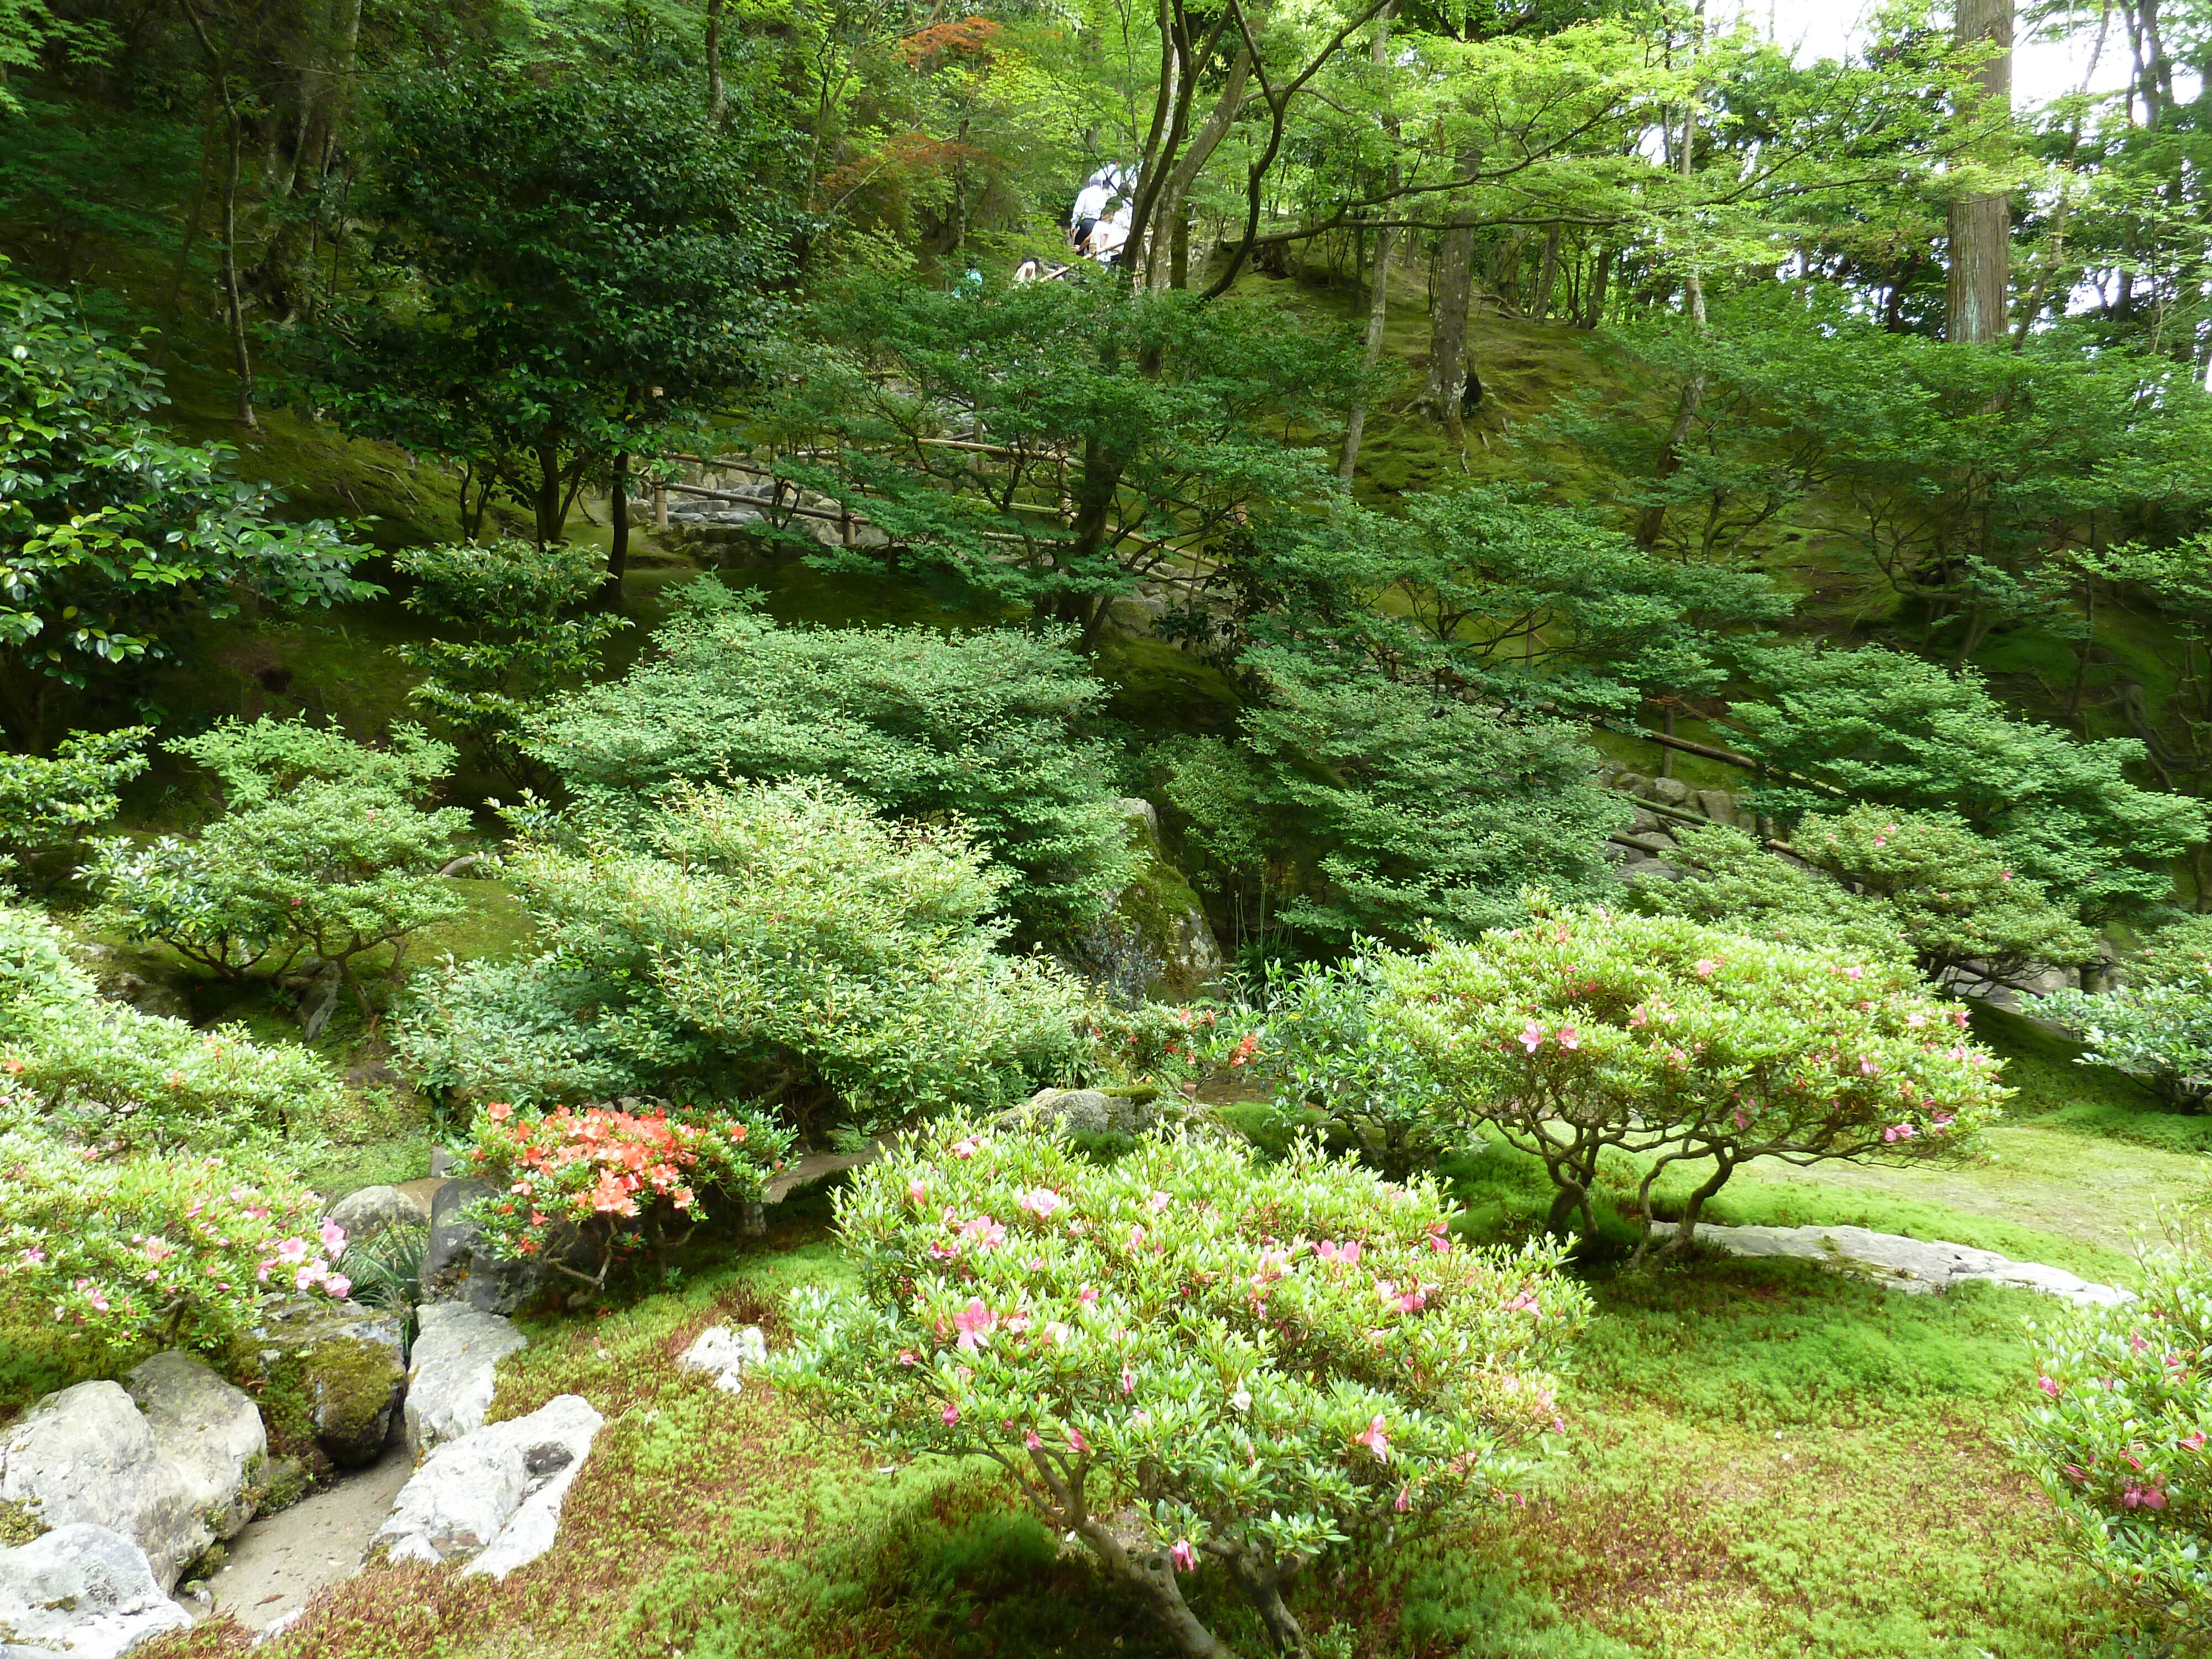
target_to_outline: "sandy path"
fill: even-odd
[[[214,1604],[200,1613],[227,1612],[248,1629],[258,1630],[304,1606],[315,1590],[350,1575],[358,1567],[372,1538],[391,1512],[394,1498],[414,1468],[404,1446],[393,1446],[374,1464],[271,1516],[252,1522],[228,1546],[228,1560],[213,1578]]]

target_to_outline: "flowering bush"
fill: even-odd
[[[1150,1137],[1111,1166],[1087,1162],[1060,1139],[1013,1131],[970,1132],[948,1121],[860,1172],[838,1200],[839,1228],[860,1273],[859,1291],[799,1290],[791,1302],[798,1346],[773,1364],[775,1379],[811,1409],[854,1423],[901,1452],[992,1457],[1056,1532],[1079,1536],[1107,1571],[1143,1594],[1186,1654],[1220,1651],[1183,1600],[1177,1577],[1205,1559],[1223,1565],[1290,1651],[1301,1641],[1280,1595],[1285,1581],[1334,1546],[1411,1516],[1434,1516],[1497,1493],[1519,1467],[1512,1449],[1559,1428],[1551,1372],[1587,1310],[1582,1290],[1556,1273],[1549,1247],[1510,1253],[1465,1249],[1451,1237],[1442,1195],[1431,1184],[1394,1187],[1304,1142],[1279,1163],[1257,1166],[1238,1143]]]
[[[1528,925],[1384,964],[1394,999],[1386,1007],[1439,1080],[1455,1115],[1485,1123],[1544,1161],[1558,1188],[1548,1225],[1560,1231],[1577,1208],[1592,1226],[1588,1197],[1601,1152],[1614,1146],[1650,1158],[1642,1199],[1674,1162],[1711,1159],[1714,1170],[1688,1202],[1678,1242],[1690,1241],[1701,1206],[1746,1159],[1776,1155],[1800,1164],[1840,1158],[1924,1158],[1946,1155],[1998,1111],[1997,1061],[1966,1037],[1966,1010],[1933,994],[1908,964],[1793,947],[1674,919],[1615,914],[1601,908],[1553,913],[1539,894]]]
[[[1130,1009],[1103,1004],[1092,1009],[1088,1030],[1101,1069],[1133,1080],[1151,1079],[1177,1087],[1197,1081],[1219,1063],[1232,1061],[1244,1031],[1233,1010],[1206,1005],[1190,1006],[1146,1002]]]
[[[2135,1076],[2170,1103],[2186,1110],[2201,1110],[2212,1095],[2212,917],[2191,915],[2160,929],[2127,967],[2129,985],[2102,995],[2064,989],[2046,996],[2039,1011],[2073,1026],[2088,1048],[2078,1063],[2109,1066]]]
[[[8,1194],[0,1231],[0,1307],[18,1318],[36,1318],[61,1325],[101,1350],[123,1351],[143,1342],[218,1349],[243,1334],[268,1294],[312,1291],[342,1301],[352,1286],[331,1264],[346,1247],[343,1229],[314,1222],[321,1200],[289,1176],[216,1158],[89,1160],[81,1152],[41,1135],[0,1136],[0,1176]]]
[[[2203,1229],[2176,1230],[2165,1249],[2143,1254],[2140,1299],[2120,1307],[2076,1310],[2036,1336],[2037,1395],[2016,1443],[2094,1569],[2133,1596],[2172,1633],[2201,1642],[2212,1635],[2212,1261]]]
[[[603,1105],[538,1113],[495,1101],[477,1112],[462,1155],[470,1174],[497,1188],[465,1212],[504,1255],[537,1257],[597,1290],[616,1261],[666,1245],[671,1221],[695,1224],[701,1218],[702,1194],[715,1190],[739,1201],[758,1201],[769,1175],[781,1168],[792,1136],[763,1116],[702,1108],[635,1113]]]

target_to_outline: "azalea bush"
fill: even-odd
[[[1650,1159],[1641,1195],[1647,1215],[1652,1187],[1675,1163],[1710,1161],[1712,1169],[1686,1204],[1678,1243],[1691,1240],[1700,1209],[1743,1161],[1768,1155],[1802,1164],[1838,1158],[1923,1159],[1949,1156],[1996,1113],[2005,1095],[1995,1059],[1967,1037],[1966,1008],[1932,992],[1909,965],[1722,932],[1675,918],[1623,915],[1601,907],[1558,911],[1538,895],[1528,925],[1385,963],[1392,998],[1384,1008],[1443,1086],[1446,1111],[1460,1123],[1482,1123],[1544,1162],[1558,1190],[1547,1223],[1556,1233],[1577,1211],[1594,1228],[1589,1198],[1601,1154],[1614,1147]]]
[[[51,758],[18,753],[0,755],[0,842],[21,853],[34,854],[69,844],[91,827],[112,817],[119,807],[119,787],[143,774],[149,763],[143,749],[154,729],[142,725],[100,733],[74,732],[62,741]]]
[[[343,1229],[316,1219],[322,1200],[296,1180],[259,1164],[215,1157],[95,1159],[48,1136],[16,1132],[0,1136],[0,1176],[7,1197],[0,1213],[0,1306],[12,1319],[54,1324],[106,1354],[118,1355],[143,1344],[219,1350],[244,1336],[269,1296],[304,1292],[343,1300],[352,1285],[333,1265],[347,1244]]]
[[[613,1265],[678,1243],[702,1217],[708,1194],[738,1202],[759,1202],[768,1178],[783,1167],[793,1136],[759,1114],[702,1107],[635,1112],[606,1104],[539,1113],[494,1101],[477,1114],[461,1157],[467,1172],[495,1189],[465,1212],[505,1256],[538,1258],[595,1290],[603,1286]]]
[[[1018,1131],[974,1131],[947,1120],[860,1172],[837,1200],[837,1227],[860,1274],[857,1289],[799,1289],[790,1304],[797,1344],[772,1366],[778,1384],[814,1412],[854,1424],[899,1454],[991,1457],[1055,1533],[1079,1538],[1107,1572],[1142,1595],[1185,1655],[1223,1652],[1184,1599],[1182,1576],[1206,1562],[1225,1569],[1286,1650],[1303,1645],[1281,1592],[1291,1579],[1336,1547],[1395,1526],[1443,1517],[1502,1494],[1545,1435],[1561,1430],[1553,1374],[1588,1308],[1547,1245],[1512,1251],[1468,1249],[1452,1237],[1443,1194],[1430,1182],[1396,1187],[1304,1141],[1272,1164],[1228,1139],[1149,1138],[1110,1166],[1087,1162],[1060,1138]]]
[[[869,1124],[962,1105],[1007,1105],[1079,1067],[1086,1000],[1080,986],[1048,960],[1002,951],[1009,925],[993,916],[1011,878],[956,827],[908,827],[884,820],[845,791],[811,781],[706,791],[678,787],[661,805],[641,844],[572,835],[559,819],[530,825],[505,863],[513,890],[538,924],[544,948],[536,957],[459,964],[417,990],[398,1038],[401,1054],[430,1088],[531,1103],[645,1096],[757,1099],[798,1112],[831,1112]]]
[[[1107,1004],[1093,1009],[1088,1030],[1100,1071],[1132,1080],[1150,1080],[1176,1087],[1193,1085],[1221,1063],[1234,1061],[1243,1032],[1235,1010],[1215,1005],[1180,1006],[1147,1002],[1127,1008]]]
[[[2187,1111],[2202,1111],[2212,1096],[2212,917],[2192,915],[2160,928],[2127,966],[2128,985],[2100,995],[2064,989],[2045,998],[2038,1011],[2071,1026],[2087,1047],[2078,1063],[2111,1066],[2136,1078],[2169,1103]]]
[[[2182,1644],[2158,1651],[2191,1650],[2212,1636],[2212,1240],[2201,1224],[2174,1228],[2162,1248],[2143,1252],[2139,1299],[2117,1307],[2078,1309],[2053,1321],[2039,1321],[2034,1340],[2038,1393],[2015,1442],[2090,1564]]]

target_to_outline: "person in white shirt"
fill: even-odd
[[[1109,166],[1099,169],[1088,179],[1076,198],[1070,220],[1070,238],[1073,246],[1080,253],[1091,238],[1094,228],[1105,215],[1117,191],[1118,169]]]

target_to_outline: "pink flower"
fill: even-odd
[[[1069,1453],[1079,1455],[1089,1451],[1087,1443],[1079,1431],[1072,1427],[1067,1430],[1066,1438]]]
[[[28,1265],[41,1265],[47,1260],[46,1255],[41,1249],[33,1247],[22,1249],[20,1258],[21,1261]]]
[[[1170,1547],[1168,1553],[1175,1570],[1184,1571],[1194,1571],[1196,1565],[1195,1551],[1189,1540],[1185,1538],[1177,1540]]]
[[[1560,1027],[1557,1034],[1557,1041],[1563,1048],[1572,1050],[1579,1048],[1579,1036],[1578,1029],[1571,1024]]]
[[[1121,1384],[1122,1392],[1126,1395],[1133,1394],[1136,1384],[1136,1378],[1133,1370],[1125,1364],[1121,1372]]]
[[[1410,1496],[1410,1483],[1403,1485],[1394,1504],[1395,1510],[1401,1514],[1409,1511],[1411,1507]]]
[[[1098,1298],[1098,1292],[1094,1287],[1085,1286],[1079,1291],[1078,1298],[1080,1305],[1089,1307],[1095,1305]]]
[[[1927,1017],[1924,1012],[1916,1012],[1907,1015],[1906,1024],[1909,1027],[1916,1029],[1924,1027]]]
[[[2207,1442],[2207,1435],[2202,1431],[2197,1431],[2179,1440],[2178,1443],[2180,1447],[2192,1452],[2202,1451]]]
[[[970,1137],[957,1143],[951,1149],[954,1156],[964,1160],[973,1158],[979,1147],[977,1138]]]
[[[487,1117],[495,1122],[505,1121],[512,1117],[514,1110],[512,1104],[502,1102],[495,1102],[489,1104],[485,1109]]]
[[[1164,1192],[1156,1190],[1152,1192],[1147,1201],[1150,1209],[1155,1213],[1164,1212],[1170,1205],[1172,1201],[1170,1195]]]
[[[1863,979],[1863,968],[1857,966],[1850,966],[1844,970],[1846,977],[1855,981]]]
[[[926,1184],[918,1178],[908,1182],[908,1193],[911,1202],[918,1206],[927,1205],[927,1189]]]
[[[1040,1437],[1032,1430],[1024,1435],[1024,1444],[1026,1449],[1031,1451],[1040,1450],[1043,1443]]]
[[[1023,1195],[1018,1202],[1021,1209],[1042,1220],[1048,1219],[1058,1210],[1065,1206],[1066,1200],[1052,1189],[1039,1188]]]
[[[334,1221],[326,1218],[320,1223],[319,1236],[325,1253],[333,1258],[342,1255],[345,1248],[347,1237],[344,1229]]]
[[[1869,1076],[1877,1075],[1881,1070],[1879,1063],[1870,1057],[1862,1056],[1859,1064],[1859,1070],[1862,1074]]]
[[[1005,1227],[986,1214],[971,1219],[961,1230],[962,1237],[974,1242],[979,1249],[994,1249],[1004,1243]]]
[[[959,1334],[957,1346],[964,1349],[988,1346],[989,1335],[997,1325],[997,1317],[979,1299],[972,1298],[966,1307],[955,1314],[953,1322]]]
[[[304,1291],[325,1277],[328,1271],[326,1264],[319,1258],[298,1269],[295,1276],[295,1288]]]
[[[338,1273],[330,1273],[324,1281],[324,1289],[334,1300],[343,1300],[350,1293],[351,1281],[347,1276]]]
[[[916,1353],[912,1349],[902,1349],[898,1355],[898,1363],[904,1366],[912,1367],[919,1362]]]
[[[1385,1419],[1381,1414],[1376,1414],[1366,1430],[1353,1437],[1354,1442],[1367,1446],[1372,1452],[1378,1462],[1388,1462],[1391,1452],[1387,1437]]]
[[[1504,1305],[1504,1311],[1538,1313],[1540,1317],[1540,1304],[1534,1291],[1524,1290]]]
[[[1694,963],[1694,971],[1699,978],[1710,978],[1720,965],[1717,961],[1709,958],[1701,958]]]
[[[948,1426],[954,1425],[959,1420],[960,1412],[957,1405],[948,1401],[943,1408],[940,1414],[942,1422]]]
[[[1899,1122],[1884,1129],[1882,1138],[1886,1144],[1911,1139],[1915,1132],[1914,1126],[1909,1122]]]
[[[1541,1046],[1545,1035],[1543,1028],[1531,1018],[1527,1023],[1518,1039],[1528,1053],[1533,1055]]]
[[[310,1247],[305,1240],[294,1237],[280,1241],[277,1247],[277,1259],[288,1265],[296,1265],[305,1261],[310,1254]]]

